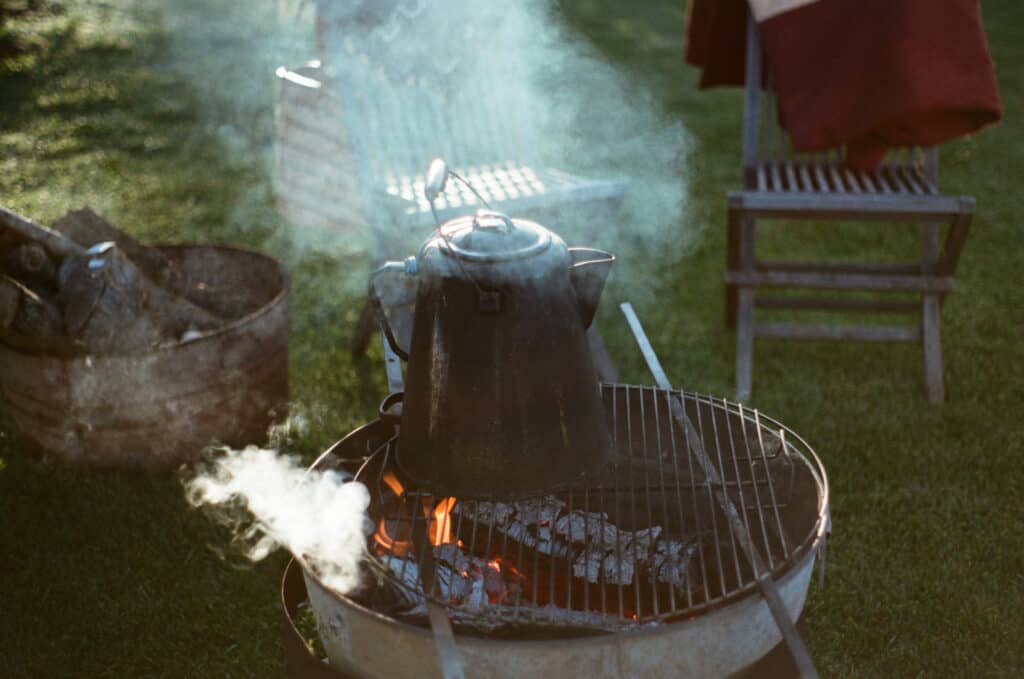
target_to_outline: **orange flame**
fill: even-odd
[[[393,472],[388,471],[383,474],[382,480],[392,491],[397,496],[401,496],[404,490],[404,488]]]
[[[440,501],[434,509],[433,514],[434,522],[431,526],[430,535],[430,541],[432,545],[438,546],[452,542],[451,511],[456,502],[456,497],[447,497]]]
[[[422,509],[424,517],[431,519],[428,538],[432,545],[437,546],[453,542],[451,512],[456,502],[456,497],[446,497],[432,507],[428,501],[424,500]],[[374,541],[383,552],[388,552],[401,557],[412,551],[409,539],[395,539],[389,534],[387,518],[382,518],[378,524],[378,528],[374,536]],[[402,497],[405,488],[393,472],[387,471],[382,475],[381,480],[397,497]],[[461,545],[461,540],[457,542]]]

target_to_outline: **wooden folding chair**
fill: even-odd
[[[758,337],[815,340],[819,339],[916,343],[922,344],[925,388],[929,402],[944,401],[939,312],[944,296],[953,290],[954,275],[974,212],[974,197],[941,194],[937,187],[937,156],[934,148],[902,150],[886,159],[878,169],[870,172],[852,170],[845,166],[843,152],[798,156],[788,150],[786,137],[775,125],[774,99],[770,85],[762,92],[762,54],[755,21],[749,19],[743,133],[743,190],[728,195],[728,245],[726,275],[726,323],[736,329],[736,400],[748,400],[751,394],[754,339]],[[920,225],[920,260],[910,263],[791,261],[759,259],[755,253],[755,232],[758,221],[767,219],[899,222]],[[754,319],[758,308],[850,312],[913,313],[920,319],[916,325],[887,325],[763,322]],[[811,291],[810,295],[771,295],[772,288]],[[864,290],[879,293],[868,299],[841,293]],[[941,226],[948,226],[943,244],[938,245]],[[908,293],[919,295],[919,299],[906,299]],[[885,293],[902,293],[899,300]]]

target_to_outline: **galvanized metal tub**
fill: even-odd
[[[193,300],[231,320],[216,330],[143,353],[65,358],[22,352],[0,345],[0,382],[7,408],[23,441],[46,455],[67,462],[151,471],[166,470],[195,459],[213,441],[235,446],[266,441],[269,426],[285,412],[288,395],[287,326],[287,279],[278,261],[264,255],[232,247],[183,245],[160,247],[179,267],[194,290]]]
[[[456,636],[456,643],[467,677],[561,677],[584,676],[593,679],[704,677],[726,677],[755,663],[781,641],[781,635],[763,598],[753,594],[730,605],[686,621],[601,636],[547,641],[505,641]],[[355,677],[441,677],[431,632],[400,622],[364,607],[325,588],[307,569],[303,572],[318,631],[332,665]],[[813,548],[778,583],[780,596],[793,619],[798,618],[804,606],[816,552]]]
[[[749,582],[711,606],[695,609],[658,624],[640,624],[633,628],[597,636],[543,640],[511,640],[455,634],[455,642],[467,677],[543,677],[586,676],[592,679],[646,677],[726,677],[752,666],[782,641],[782,635],[755,582]],[[352,677],[440,677],[441,673],[431,631],[374,611],[352,597],[328,588],[298,554],[294,559],[303,566],[303,575],[317,630],[331,665]],[[800,538],[788,558],[776,564],[772,573],[780,598],[794,621],[803,610],[816,556],[823,550],[830,529],[829,484],[821,460],[799,435],[766,415],[758,415],[760,425],[785,434],[783,444],[791,451],[804,480],[812,482],[810,488],[788,507],[781,520]],[[314,468],[331,468],[331,455],[351,459],[379,447],[380,430],[389,429],[379,421],[350,434],[318,460]]]

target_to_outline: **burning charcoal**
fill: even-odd
[[[567,545],[559,541],[551,539],[544,539],[538,536],[534,531],[542,531],[540,527],[526,525],[518,521],[512,521],[503,532],[511,539],[523,545],[544,554],[560,557],[565,557],[568,553]],[[546,534],[550,536],[550,529]]]
[[[655,526],[630,533],[622,532],[622,537],[627,539],[628,548],[638,561],[646,561],[651,552],[655,542],[661,534],[662,530],[661,526]]]
[[[461,571],[457,571],[439,564],[436,569],[437,591],[433,592],[439,599],[453,603],[461,603],[470,593],[472,579]]]
[[[618,545],[619,532],[617,527],[607,522],[608,514],[593,512],[588,513],[577,510],[559,518],[555,523],[554,530],[557,534],[569,540],[575,544],[582,544],[588,541],[602,546],[607,549]]]
[[[601,563],[602,574],[605,582],[609,584],[617,584],[626,585],[631,584],[634,578],[636,562],[633,551],[624,549],[620,552],[614,550],[606,555]]]
[[[483,575],[484,587],[489,602],[493,604],[500,604],[506,601],[508,592],[501,569],[500,561],[496,560],[488,561],[478,560],[477,567]]]
[[[517,521],[513,521],[504,531],[509,538],[527,547],[535,547],[537,540],[526,525]]]
[[[461,572],[467,571],[470,566],[470,559],[456,543],[447,543],[446,544],[435,546],[433,551],[437,560],[446,564],[456,571]]]
[[[696,543],[685,543],[675,540],[659,540],[656,544],[652,560],[652,571],[657,581],[675,585],[679,585],[687,580],[689,573],[689,563],[696,551]]]
[[[475,519],[487,525],[504,526],[509,520],[515,510],[512,506],[500,502],[479,501],[475,502],[458,503],[452,511],[470,519]]]
[[[565,503],[552,496],[546,496],[539,498],[513,502],[516,512],[515,519],[524,524],[551,525],[565,507]]]
[[[605,554],[605,550],[592,544],[584,547],[579,553],[573,563],[573,573],[575,577],[584,579],[591,583],[595,584],[599,582],[602,565]]]
[[[432,595],[439,599],[458,604],[470,595],[471,585],[471,577],[439,563],[435,570],[436,590],[432,587]],[[414,559],[405,559],[391,555],[384,555],[377,558],[404,584],[403,595],[414,605],[421,601],[424,590],[420,578],[420,569]]]
[[[573,564],[573,572],[576,577],[583,578],[590,582],[595,584],[602,580],[607,584],[618,584],[627,585],[632,583],[636,568],[635,560],[631,551],[626,549],[608,551],[593,544],[589,544],[581,550]]]
[[[411,558],[407,559],[389,554],[384,554],[377,559],[392,571],[404,584],[413,589],[420,589],[419,582],[419,569],[415,560]]]
[[[486,605],[488,600],[486,590],[484,579],[482,575],[479,574],[471,579],[471,585],[468,594],[464,599],[462,604],[464,608],[471,610],[480,610]]]
[[[563,542],[557,539],[553,534],[550,526],[536,526],[537,541],[533,548],[540,553],[552,556],[561,557],[565,557],[568,553],[568,546]]]

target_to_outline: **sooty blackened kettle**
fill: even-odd
[[[480,209],[475,215],[454,219],[441,225],[414,256],[401,263],[390,263],[378,271],[400,269],[417,280],[410,348],[392,347],[409,358],[398,450],[398,468],[422,489],[456,497],[507,498],[558,488],[603,467],[612,455],[600,389],[586,335],[615,256],[589,248],[569,248],[560,237],[539,224]],[[444,185],[438,165],[436,160],[428,174],[427,195],[431,201]]]

